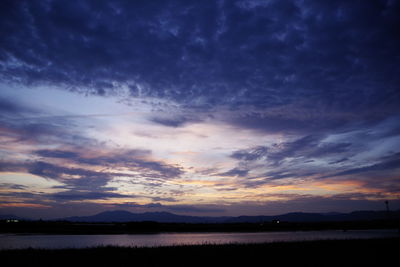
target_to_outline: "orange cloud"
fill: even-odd
[[[20,207],[37,208],[50,208],[50,206],[46,205],[30,203],[0,203],[0,207]]]

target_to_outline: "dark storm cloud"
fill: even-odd
[[[262,160],[279,165],[284,160],[290,158],[302,158],[306,161],[315,158],[321,158],[339,155],[342,156],[351,150],[352,143],[344,143],[342,142],[338,143],[324,142],[324,137],[316,135],[308,135],[289,142],[283,142],[278,144],[274,144],[270,146],[260,146],[242,150],[234,151],[231,155],[231,157],[242,161],[249,161]]]
[[[352,120],[345,116],[341,116],[337,117],[324,110],[326,107],[324,106],[317,108],[311,106],[296,108],[283,106],[279,112],[265,113],[264,111],[252,112],[246,112],[237,114],[230,114],[222,119],[225,121],[240,128],[250,128],[261,132],[272,133],[306,134],[311,132],[318,133],[325,133],[335,129],[348,127]],[[315,114],[318,112],[324,112],[323,116],[319,115],[322,113]],[[285,99],[284,95],[281,99]],[[312,115],[308,113],[316,113]]]
[[[397,153],[391,156],[384,157],[381,162],[375,164],[364,166],[365,167],[354,168],[332,174],[333,175],[324,176],[324,178],[331,177],[350,175],[359,174],[368,172],[381,171],[381,172],[393,170],[398,169],[400,168],[400,153]]]
[[[240,160],[249,161],[258,160],[266,156],[268,151],[268,148],[266,147],[261,146],[250,149],[234,151],[231,155],[231,157]]]
[[[299,176],[299,173],[294,173],[283,171],[273,171],[265,174],[268,178],[268,180],[272,180],[288,178],[294,178]]]
[[[352,144],[350,143],[327,143],[329,144],[324,144],[322,145],[318,148],[313,151],[312,150],[308,156],[309,157],[316,158],[320,157],[324,157],[328,155],[337,154],[341,154],[349,151]]]
[[[94,165],[113,167],[122,167],[129,168],[133,170],[140,170],[142,175],[147,177],[168,178],[178,177],[184,173],[183,169],[179,166],[167,164],[157,161],[142,158],[148,155],[152,152],[145,150],[130,150],[125,152],[121,152],[115,151],[108,156],[92,157],[89,158],[83,157],[76,159],[77,162],[85,164]]]
[[[189,123],[199,122],[200,120],[196,118],[192,117],[182,116],[178,115],[180,116],[170,117],[159,117],[161,116],[151,118],[150,121],[159,124],[169,127],[175,127],[173,128],[181,127]]]
[[[18,190],[23,190],[27,188],[26,186],[17,184],[7,183],[0,183],[0,188],[4,188]]]
[[[43,111],[31,108],[17,101],[10,100],[7,105],[4,105],[8,111],[4,111],[0,116],[0,136],[8,139],[8,144],[17,143],[55,144],[53,143],[75,146],[73,147],[99,145],[97,141],[83,136],[80,130],[68,117],[58,116],[43,116]]]
[[[226,172],[217,174],[219,176],[230,176],[243,177],[247,176],[247,175],[249,171],[248,169],[235,168]]]
[[[65,141],[69,139],[70,140],[73,136],[70,131],[66,131],[66,127],[72,125],[66,120],[46,118],[48,119],[40,119],[28,118],[34,116],[39,117],[43,115],[42,111],[33,108],[13,98],[5,99],[0,98],[0,137],[7,138],[7,143],[9,144],[21,142],[33,142],[45,144],[54,141],[55,138]]]
[[[337,164],[346,160],[342,157],[346,155],[352,156],[358,152],[358,148],[355,148],[351,143],[337,142],[335,143],[326,141],[324,136],[320,135],[308,135],[296,139],[292,141],[277,143],[267,146],[261,146],[235,151],[231,154],[231,157],[239,160],[237,167],[226,172],[217,174],[223,176],[231,176],[246,177],[246,179],[238,182],[239,184],[248,187],[258,187],[267,184],[273,184],[277,180],[287,179],[284,183],[296,184],[296,180],[307,179],[311,177],[316,180],[316,176],[330,170],[325,165],[308,165],[308,163],[313,163],[315,159],[329,161],[333,164]],[[255,175],[248,175],[252,167],[258,168],[264,166],[271,168],[275,170]]]
[[[309,158],[317,158],[328,157],[335,154],[342,155],[349,151],[352,143],[331,143],[323,142],[323,137],[319,136],[312,135],[308,135],[291,142],[286,142],[274,145],[275,150],[268,154],[268,159],[272,160],[278,163],[287,158],[294,158],[298,157]]]
[[[341,158],[341,159],[334,161],[328,163],[330,164],[337,164],[348,161],[350,159],[346,158]]]
[[[47,179],[51,179],[59,182],[64,185],[56,186],[54,187],[57,188],[75,190],[85,190],[104,191],[113,190],[116,188],[106,187],[107,183],[111,181],[115,177],[121,176],[135,178],[131,174],[119,173],[115,173],[104,171],[95,171],[83,168],[67,167],[62,166],[42,161],[33,161],[35,162],[28,161],[22,162],[0,161],[0,171],[5,172],[15,172],[28,173],[42,177]]]
[[[168,164],[158,161],[144,158],[151,154],[151,151],[139,149],[131,149],[126,151],[112,150],[106,155],[102,156],[83,156],[83,150],[69,151],[54,149],[56,150],[38,150],[33,153],[44,158],[58,158],[72,161],[79,164],[83,164],[97,166],[117,168],[127,168],[132,171],[138,171],[140,172],[139,176],[164,179],[177,177],[183,174],[184,172],[180,166]],[[90,151],[89,146],[85,151]]]
[[[274,144],[275,151],[271,153],[268,157],[271,160],[278,163],[286,158],[290,157],[294,157],[295,155],[299,155],[303,156],[304,152],[310,149],[314,148],[315,145],[320,141],[320,137],[311,135],[309,135],[291,142],[287,142],[280,144]]]
[[[340,159],[330,164],[337,164],[349,160],[343,158],[343,155],[355,153],[351,148],[351,143],[332,143],[324,141],[324,136],[309,135],[289,142],[284,142],[267,146],[261,146],[235,151],[229,156],[239,160],[237,167],[225,172],[212,174],[219,176],[225,176],[245,178],[237,181],[237,186],[240,187],[256,188],[266,184],[276,184],[277,180],[285,180],[277,182],[280,184],[290,184],[295,185],[300,181],[310,179],[319,179],[322,173],[329,172],[329,167],[322,165],[308,165],[308,163],[313,163],[315,159],[323,160]],[[273,168],[273,170],[262,173],[256,170],[261,167],[266,167]],[[253,169],[257,171],[253,174],[249,176],[249,171]]]
[[[150,154],[150,151],[146,150],[131,150],[123,152],[114,151],[110,154],[106,156],[94,157],[85,157],[78,152],[74,152],[59,150],[40,150],[35,152],[35,154],[48,158],[60,158],[73,161],[80,164],[116,168],[126,168],[132,171],[139,171],[138,176],[153,178],[165,179],[177,177],[184,173],[184,172],[179,166],[171,165],[156,161],[141,158]],[[69,175],[78,175],[83,177],[69,182],[73,182],[81,186],[86,186],[87,182],[90,187],[92,182],[99,182],[103,186],[115,176],[126,176],[131,177],[132,175],[118,173],[96,172],[82,168],[68,168],[60,167],[44,162],[37,162],[30,168],[30,172],[43,177],[49,176],[49,178],[59,177],[62,173]],[[91,179],[96,177],[97,175],[99,179]]]
[[[117,193],[109,192],[84,191],[65,191],[67,192],[62,192],[56,193],[49,195],[49,197],[58,200],[74,201],[79,200],[98,200],[102,199],[119,198],[131,198],[134,196],[130,195],[125,195]]]
[[[58,158],[68,158],[66,159],[72,158],[76,158],[80,155],[78,153],[70,151],[56,150],[39,150],[34,152],[35,154],[43,157]]]
[[[64,183],[66,188],[76,189],[93,190],[99,190],[104,189],[107,183],[112,180],[114,176],[120,175],[107,172],[95,171],[79,168],[73,168],[60,166],[52,164],[46,162],[38,161],[28,165],[28,173],[34,174],[44,178],[48,178]]]
[[[250,180],[248,185],[260,185],[273,182],[275,180],[290,178],[298,179],[298,178],[302,179],[317,175],[321,173],[321,169],[319,168],[304,168],[300,169],[292,168],[285,169],[287,168],[281,168],[283,169],[268,172],[263,175],[265,177],[263,180],[259,180],[255,182]],[[299,181],[296,180],[291,180],[293,181],[286,181],[286,183],[295,184]]]
[[[325,174],[332,172],[332,168],[325,166],[305,166],[301,160],[301,166],[294,165],[293,161],[288,164],[277,165],[274,171],[270,171],[258,176],[252,177],[248,177],[244,180],[239,181],[238,184],[250,188],[256,188],[265,184],[276,185],[297,185],[301,182],[314,180],[315,181],[328,179],[334,183],[336,182],[340,183],[344,181],[342,176],[348,176],[349,181],[361,182],[363,189],[371,189],[378,192],[393,193],[397,193],[400,188],[398,181],[398,176],[397,171],[400,167],[400,152],[395,154],[377,159],[378,162],[374,164],[369,164],[362,167],[351,168],[356,165],[352,162],[348,163],[352,159],[342,158],[336,162],[327,163],[328,165],[337,164],[345,161],[347,164],[339,168],[346,170],[336,172],[326,175]],[[379,197],[376,193],[374,197]]]
[[[117,91],[120,84],[128,84],[132,96],[153,96],[172,99],[190,106],[200,106],[209,107],[217,104],[242,105],[265,107],[285,105],[302,100],[314,110],[312,105],[322,106],[325,111],[338,110],[359,112],[367,107],[378,105],[391,113],[399,101],[398,86],[400,82],[398,74],[400,37],[397,33],[400,5],[398,1],[269,1],[265,4],[247,1],[113,1],[2,1],[0,53],[2,79],[16,82],[65,84],[69,88],[102,95]],[[281,121],[291,127],[302,127],[302,121],[287,119]],[[278,127],[277,118],[269,118],[269,124]]]
[[[156,118],[152,118],[151,121],[165,126],[172,127],[178,127],[182,126],[187,122],[189,122],[184,118],[172,118],[174,119],[166,118],[162,118],[154,117]]]
[[[102,188],[115,177],[121,176],[132,177],[144,177],[148,178],[150,182],[155,179],[160,186],[164,179],[168,179],[178,177],[184,173],[183,169],[180,166],[167,164],[165,163],[143,158],[150,155],[152,151],[146,150],[132,149],[125,151],[115,151],[111,150],[107,155],[95,157],[90,157],[84,156],[83,151],[47,150],[42,150],[34,151],[34,154],[38,155],[45,159],[61,159],[79,164],[80,168],[68,168],[49,163],[45,161],[40,161],[27,164],[29,172],[36,175],[62,181],[72,188]],[[85,165],[97,166],[140,172],[136,175],[121,173],[112,173],[104,171],[94,171],[87,169]],[[69,176],[79,176],[79,179],[69,179]],[[19,167],[16,163],[14,168]],[[5,167],[8,166],[6,162]]]

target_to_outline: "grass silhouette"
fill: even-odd
[[[25,249],[0,251],[0,258],[3,266],[125,266],[249,266],[391,266],[395,266],[398,259],[398,249],[400,245],[400,238],[387,238],[385,239],[351,240],[333,240],[259,244],[239,244],[217,245],[208,244],[202,245],[192,245],[146,248],[128,247],[102,247],[79,249]]]

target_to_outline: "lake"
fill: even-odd
[[[247,243],[259,243],[282,242],[304,241],[336,239],[365,239],[395,237],[400,237],[399,230],[392,230],[359,230],[343,231],[339,230],[319,231],[273,232],[249,233],[171,233],[149,234],[129,234],[107,235],[54,235],[22,234],[0,234],[0,249],[44,248],[54,249],[71,248],[81,248],[101,246],[143,247],[185,245],[214,244]]]

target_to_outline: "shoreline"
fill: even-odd
[[[396,227],[391,228],[364,228],[356,229],[358,228],[346,229],[333,228],[315,229],[293,229],[261,230],[254,231],[248,230],[249,231],[244,230],[232,231],[227,230],[225,231],[221,230],[217,231],[212,230],[192,231],[150,231],[142,232],[138,231],[126,232],[61,232],[63,231],[57,232],[0,232],[0,236],[3,235],[29,236],[34,235],[52,236],[55,235],[63,235],[67,236],[74,235],[80,236],[81,235],[89,235],[87,236],[96,235],[149,235],[172,234],[239,234],[274,233],[278,233],[317,232],[325,232],[329,231],[336,232],[350,232],[373,231],[395,231],[400,233],[400,229]]]
[[[393,221],[357,221],[335,222],[282,222],[278,224],[269,222],[257,223],[162,223],[156,222],[98,223],[82,223],[58,221],[24,221],[13,223],[0,222],[0,233],[29,234],[61,234],[65,235],[90,234],[148,234],[171,233],[213,233],[217,232],[238,233],[267,232],[281,232],[340,230],[346,231],[355,230],[367,230],[400,229],[400,221],[395,220]]]

